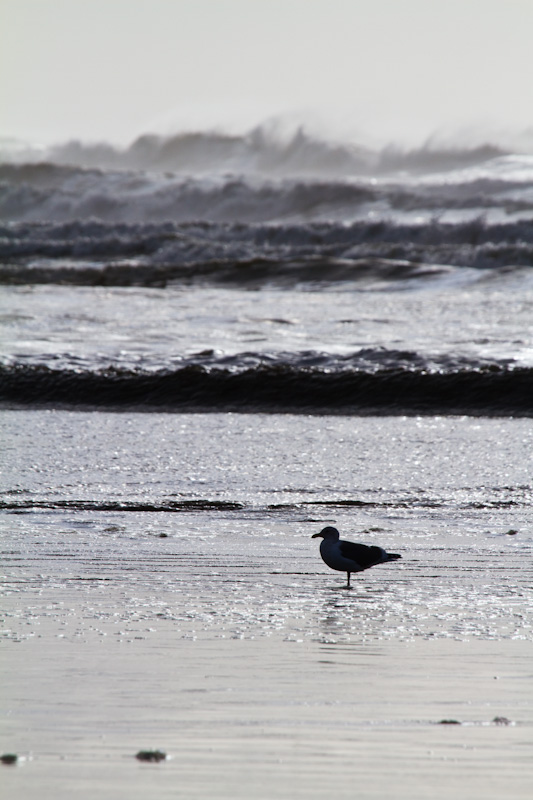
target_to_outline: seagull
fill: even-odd
[[[346,589],[351,589],[350,580],[351,573],[365,570],[377,564],[400,559],[401,555],[387,552],[378,546],[370,546],[339,539],[340,533],[335,527],[327,526],[319,533],[313,534],[312,538],[321,537],[320,553],[323,560],[331,569],[347,572],[347,582]]]

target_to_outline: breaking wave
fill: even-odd
[[[109,222],[192,221],[228,222],[353,221],[362,218],[396,219],[406,215],[436,216],[452,212],[473,215],[496,213],[505,216],[530,214],[533,197],[533,155],[529,152],[516,153],[491,144],[469,147],[444,147],[431,143],[408,151],[390,146],[378,151],[360,146],[317,139],[301,129],[287,137],[276,136],[263,125],[242,136],[208,132],[187,133],[166,137],[146,134],[124,149],[107,144],[72,142],[41,150],[24,149],[5,151],[0,168],[0,219],[11,221],[66,221],[94,218]]]
[[[265,123],[238,136],[217,131],[189,131],[166,136],[151,134],[142,135],[124,148],[103,142],[89,143],[75,140],[49,147],[39,148],[0,142],[0,160],[13,163],[47,162],[90,169],[162,172],[169,171],[186,174],[291,175],[342,177],[410,171],[418,174],[460,169],[476,166],[513,152],[507,144],[503,146],[486,143],[463,146],[447,146],[431,140],[420,147],[408,149],[390,145],[378,150],[352,143],[319,138],[300,126],[290,132],[282,131],[280,126]]]
[[[126,148],[72,142],[36,152],[21,149],[0,163],[0,280],[13,283],[36,282],[119,285],[164,285],[169,282],[198,280],[235,283],[292,283],[316,281],[368,281],[373,275],[386,282],[447,274],[454,268],[513,270],[533,267],[533,155],[490,145],[448,148],[431,143],[409,152],[390,147],[380,151],[317,139],[301,129],[283,138],[262,126],[240,136],[211,132],[141,137]]]
[[[389,182],[367,179],[295,178],[261,179],[232,175],[203,177],[131,172],[109,172],[48,164],[0,166],[0,219],[5,221],[60,222],[94,218],[109,222],[145,222],[171,220],[175,222],[244,222],[331,221],[348,222],[363,218],[388,219],[417,216],[427,220],[447,214],[478,216],[497,212],[501,218],[513,215],[530,215],[533,195],[533,159],[530,181],[514,179],[506,173],[474,176],[463,182],[440,179],[435,182]]]
[[[483,218],[461,223],[398,224],[389,222],[358,222],[350,225],[330,223],[267,225],[196,223],[111,224],[92,220],[60,224],[24,223],[0,225],[0,283],[67,283],[77,285],[130,285],[163,286],[170,283],[197,282],[240,285],[331,283],[347,281],[370,287],[392,282],[450,280],[461,273],[461,280],[475,280],[528,271],[533,264],[533,226],[527,221],[488,224]]]
[[[104,370],[54,369],[42,364],[13,364],[0,367],[0,400],[7,404],[134,409],[166,409],[170,410],[366,414],[455,414],[533,416],[533,369],[513,367],[505,363],[470,363],[465,360],[430,364],[415,353],[376,350],[360,352],[349,358],[316,353],[293,354],[285,359],[282,353],[270,358],[262,354],[245,354],[220,359],[209,353],[194,359],[185,359],[179,368],[146,372],[110,367]]]

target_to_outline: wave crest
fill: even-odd
[[[43,365],[24,365],[0,366],[0,400],[6,403],[24,405],[109,407],[118,409],[153,408],[197,411],[214,411],[371,414],[452,414],[532,416],[531,395],[533,372],[531,368],[513,368],[496,364],[480,367],[464,364],[458,368],[429,371],[420,363],[425,361],[410,353],[388,353],[377,369],[370,352],[357,358],[355,363],[368,368],[350,368],[345,362],[333,371],[311,355],[300,363],[275,359],[269,364],[263,357],[258,365],[251,365],[249,357],[237,369],[229,363],[214,369],[207,364],[197,363],[186,364],[181,369],[147,373],[110,368],[99,372],[51,369]]]

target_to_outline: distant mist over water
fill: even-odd
[[[319,130],[308,124],[280,119],[264,122],[236,132],[229,126],[200,127],[180,130],[173,133],[147,132],[122,145],[101,140],[85,140],[74,138],[52,144],[43,145],[0,136],[0,162],[25,163],[43,162],[88,168],[162,170],[208,173],[216,172],[240,174],[279,172],[284,175],[308,175],[353,176],[402,170],[431,171],[471,166],[497,156],[514,153],[533,154],[533,127],[517,132],[468,129],[451,132],[436,132],[417,142],[384,137],[377,144],[377,137]]]

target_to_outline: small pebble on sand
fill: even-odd
[[[150,762],[159,762],[164,760],[168,757],[163,751],[157,750],[141,750],[135,755],[138,760]]]

